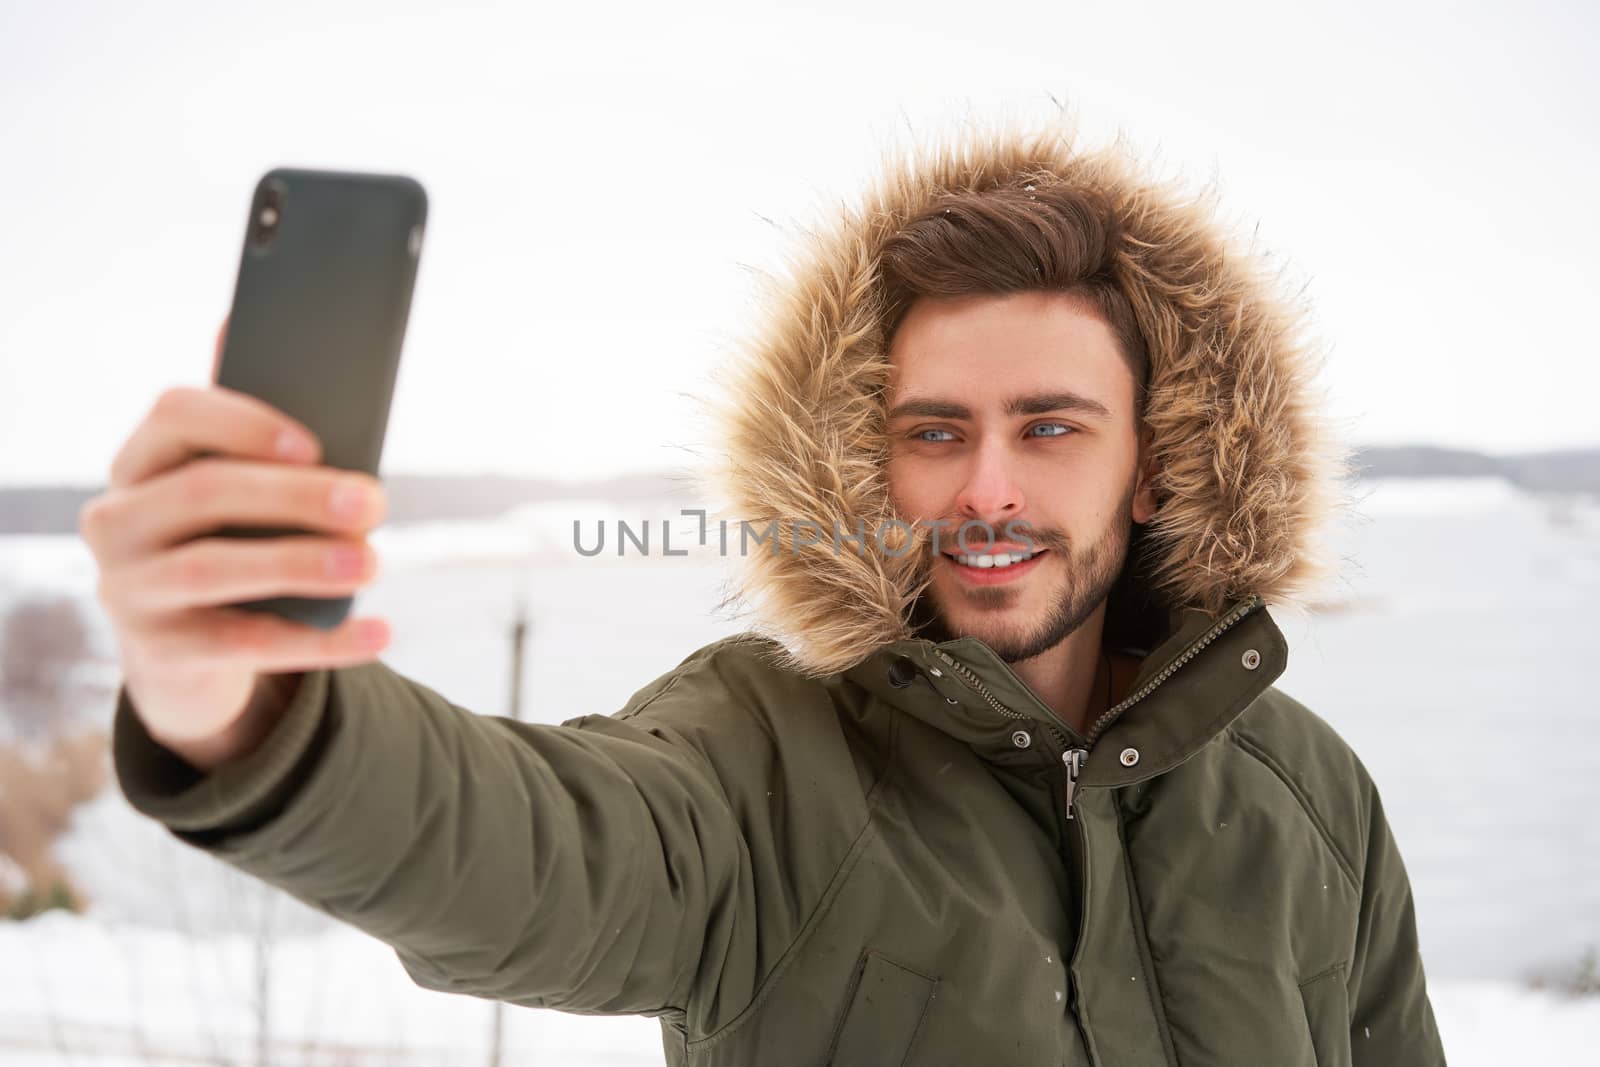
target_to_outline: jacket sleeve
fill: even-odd
[[[748,910],[749,876],[741,830],[707,761],[680,737],[623,716],[586,716],[555,726],[476,715],[378,662],[305,673],[285,715],[262,745],[247,756],[203,775],[150,738],[121,689],[114,724],[114,764],[120,787],[132,805],[189,843],[392,945],[411,978],[423,987],[575,1012],[661,1015],[681,1011],[699,968],[719,966],[713,955],[730,940],[729,925]],[[625,710],[639,710],[673,686],[675,671],[641,689]]]
[[[1442,1067],[1446,1062],[1426,986],[1409,879],[1375,785],[1361,767],[1368,791],[1366,847],[1356,941],[1348,984],[1351,1012],[1351,1046],[1353,1067],[1389,1067],[1403,1063],[1411,1067]]]

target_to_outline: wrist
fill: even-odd
[[[300,674],[264,675],[259,678],[244,709],[222,730],[203,737],[165,737],[151,733],[153,739],[202,773],[209,773],[224,764],[252,753],[273,730],[293,696]]]

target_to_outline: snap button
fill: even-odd
[[[1017,730],[1012,735],[1012,742],[1018,748],[1028,748],[1031,742],[1031,738],[1028,732],[1023,730]]]
[[[894,660],[889,668],[887,676],[890,684],[896,688],[905,688],[912,684],[916,676],[916,669],[910,660],[903,656]]]
[[[946,702],[953,705],[960,702],[955,698],[947,697]]]
[[[939,668],[935,667],[930,667],[930,674],[934,677],[941,677],[943,676],[942,672]]]
[[[1123,749],[1119,757],[1121,763],[1125,766],[1131,767],[1138,763],[1140,757],[1137,749],[1132,747]]]
[[[1259,652],[1254,649],[1249,649],[1244,652],[1241,658],[1242,665],[1249,670],[1254,670],[1259,666],[1261,659]]]

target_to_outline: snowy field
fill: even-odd
[[[1573,497],[1533,497],[1491,480],[1369,482],[1363,524],[1340,532],[1344,605],[1309,619],[1275,612],[1291,644],[1290,666],[1278,685],[1328,719],[1359,753],[1378,783],[1413,882],[1432,999],[1452,1066],[1591,1064],[1600,1040],[1600,997],[1572,999],[1526,987],[1533,974],[1574,971],[1586,950],[1600,950],[1600,701],[1588,675],[1600,589],[1600,504]],[[414,988],[389,949],[170,841],[157,826],[132,814],[113,789],[86,808],[60,852],[95,902],[87,918],[55,913],[23,924],[0,923],[0,1064],[491,1064],[494,1005]],[[522,509],[497,522],[443,523],[378,530],[382,575],[359,599],[358,612],[388,617],[396,633],[385,663],[478,712],[509,711],[510,625],[521,601],[531,622],[521,694],[524,717],[549,722],[610,710],[704,643],[741,628],[738,621],[711,613],[726,574],[715,556],[581,557],[571,547],[571,520],[616,519],[616,510],[578,501]],[[653,1019],[581,1017],[504,1008],[501,1064],[661,1064],[659,1030]],[[0,607],[22,595],[57,592],[79,595],[94,619],[92,562],[76,538],[0,538]],[[675,506],[627,511],[658,526]]]
[[[388,947],[346,927],[330,927],[320,934],[282,939],[262,953],[247,934],[194,939],[163,931],[114,926],[57,913],[22,924],[0,924],[0,998],[0,1062],[10,1067],[75,1064],[97,1067],[179,1067],[196,1063],[314,1067],[355,1064],[442,1067],[488,1064],[494,1004],[472,998],[427,992],[412,985]],[[1505,981],[1436,979],[1430,982],[1431,997],[1451,1067],[1589,1067],[1600,1035],[1600,997],[1572,999],[1523,990]],[[507,1007],[501,1064],[531,1067],[659,1067],[664,1060],[656,1021],[631,1017],[599,1018]],[[272,1035],[263,1059],[256,1036],[263,1027]]]

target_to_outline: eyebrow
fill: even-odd
[[[1040,415],[1059,411],[1071,411],[1097,418],[1110,419],[1113,413],[1099,401],[1068,391],[1019,395],[1006,401],[1004,413],[1010,416]],[[889,420],[910,415],[970,421],[973,412],[966,404],[931,398],[914,398],[895,405],[888,413]]]

